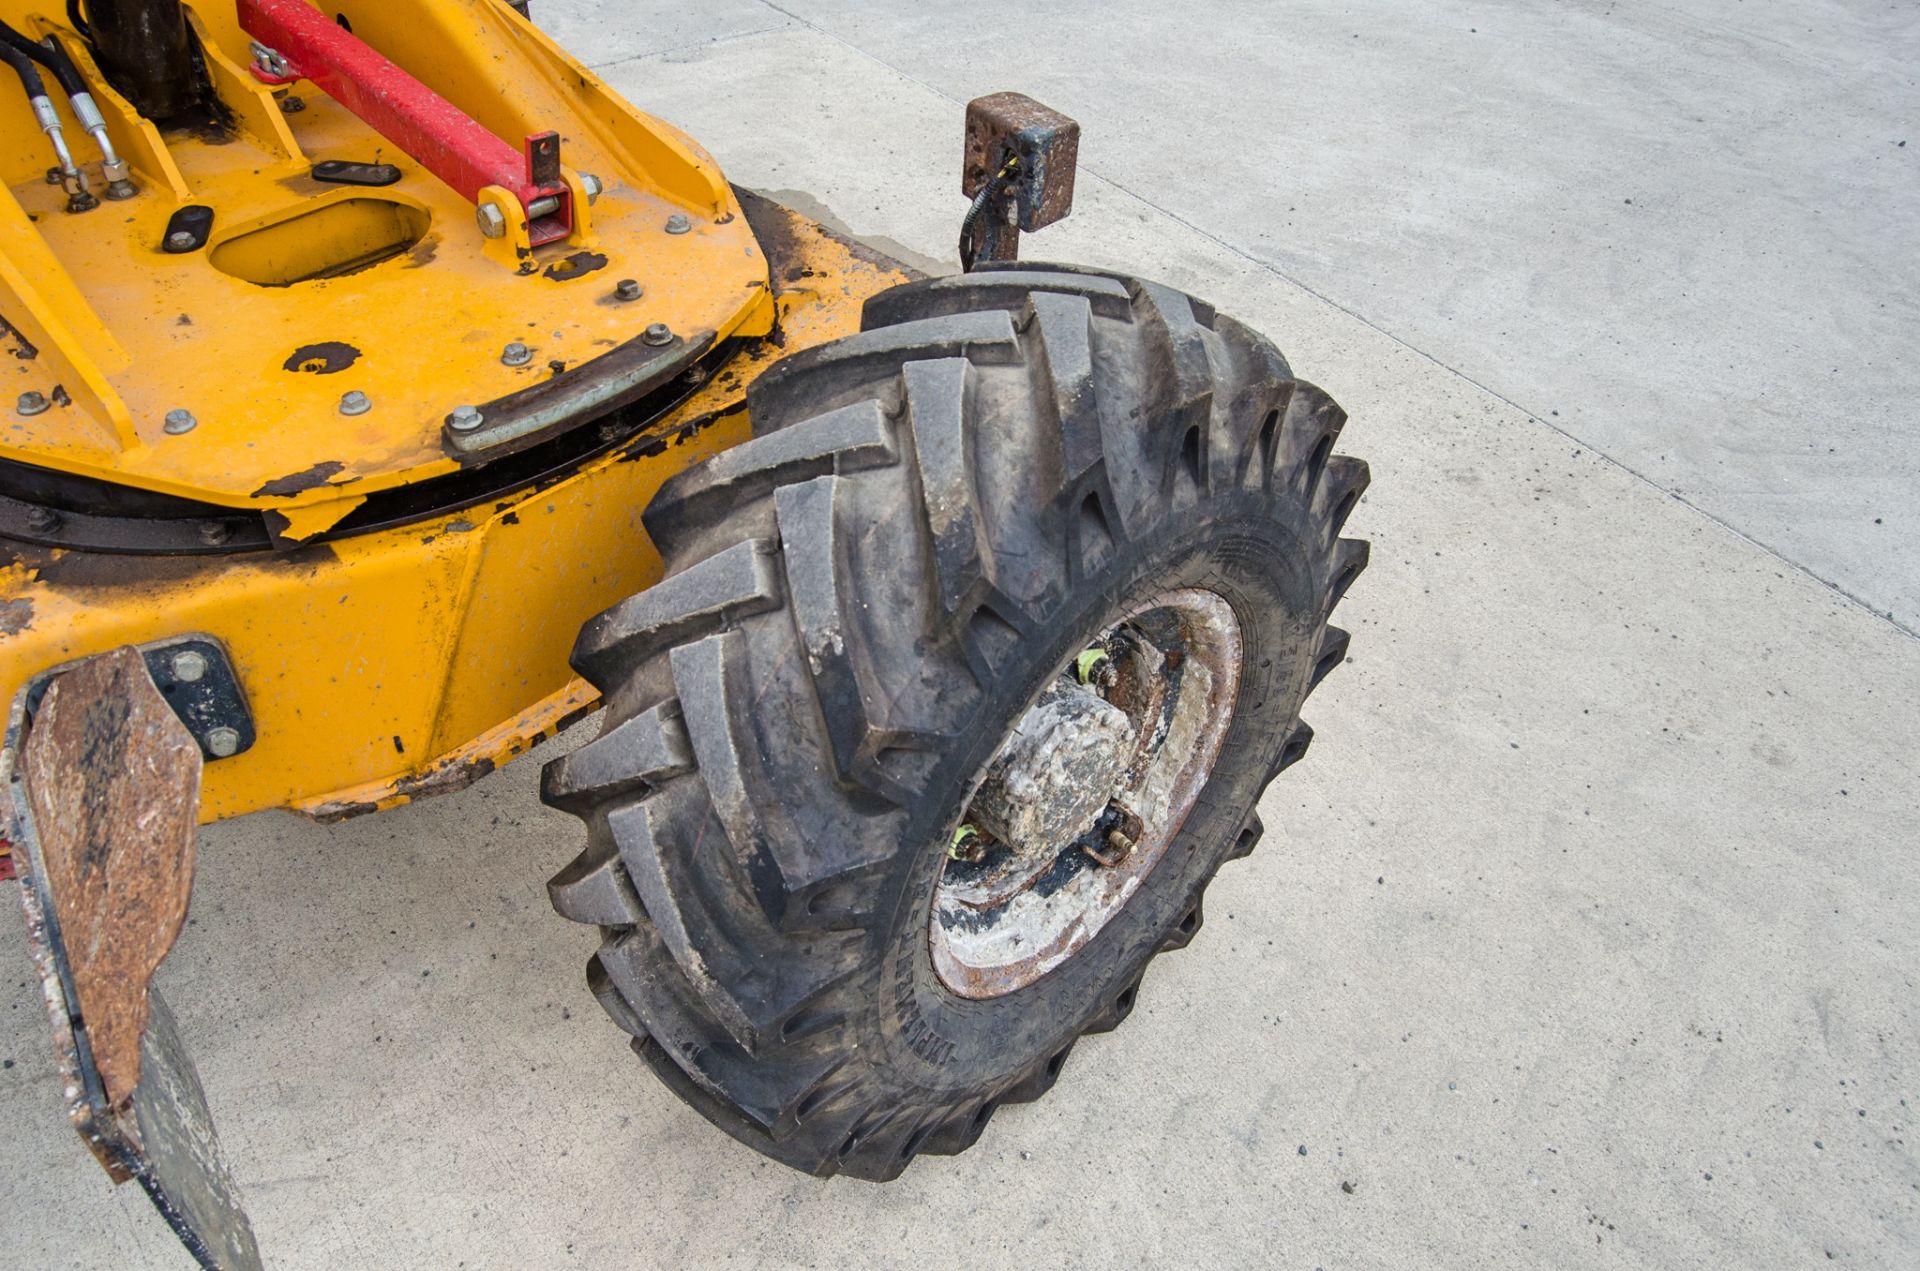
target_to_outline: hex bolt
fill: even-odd
[[[216,758],[230,757],[237,752],[240,740],[239,731],[227,726],[212,728],[205,736],[205,746],[209,753]]]
[[[655,322],[646,327],[641,338],[646,345],[658,347],[668,345],[673,342],[674,336],[671,330],[666,324]]]
[[[20,394],[17,400],[16,409],[18,414],[29,417],[41,414],[50,409],[50,401],[44,394],[36,390],[29,390]]]
[[[57,528],[61,522],[60,514],[53,509],[41,506],[33,506],[28,509],[27,518],[29,529],[42,533],[49,532]]]
[[[307,104],[299,95],[287,94],[278,99],[280,111],[285,114],[294,114],[305,110]]]
[[[166,246],[176,252],[182,252],[190,250],[197,246],[197,240],[195,235],[188,231],[182,230],[177,230],[167,235]]]
[[[643,287],[636,279],[620,279],[615,288],[615,295],[617,299],[628,302],[640,299],[644,291]]]
[[[678,235],[688,233],[691,228],[690,219],[684,214],[676,213],[669,216],[665,228],[668,234]]]
[[[490,203],[481,203],[476,208],[476,220],[482,235],[490,239],[503,237],[506,232],[506,222],[503,214],[498,207]]]
[[[198,421],[188,410],[176,408],[167,412],[164,418],[163,428],[166,433],[176,435],[187,433],[195,428]]]
[[[372,404],[370,398],[361,390],[350,390],[341,397],[338,408],[340,414],[347,416],[358,416],[370,410]]]
[[[528,346],[516,340],[505,345],[499,360],[505,365],[511,367],[520,367],[528,364],[533,359],[533,352]]]
[[[170,662],[170,669],[173,677],[178,683],[197,683],[205,677],[208,667],[207,658],[197,650],[187,649],[174,654]]]
[[[479,409],[471,405],[461,405],[455,407],[448,417],[448,425],[455,432],[468,433],[478,429],[484,422],[484,416]]]
[[[586,192],[589,205],[595,203],[605,187],[595,174],[583,172],[578,175],[582,189]]]
[[[231,528],[226,522],[214,520],[202,521],[198,528],[198,536],[201,542],[210,547],[222,546],[231,539]]]

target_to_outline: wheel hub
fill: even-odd
[[[967,809],[936,888],[929,938],[936,970],[949,989],[974,999],[999,996],[1033,982],[1079,950],[1127,903],[1166,851],[1207,781],[1232,715],[1242,659],[1238,624],[1227,601],[1212,592],[1183,589],[1164,593],[1128,613],[1047,685],[1002,740]]]

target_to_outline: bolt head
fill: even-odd
[[[484,415],[478,408],[471,405],[461,405],[455,407],[448,417],[448,425],[455,432],[465,433],[477,430],[484,422]]]
[[[642,335],[643,342],[648,345],[657,347],[669,345],[673,342],[674,337],[672,332],[666,324],[656,322],[646,327]]]
[[[580,183],[587,196],[590,205],[596,202],[604,188],[600,179],[595,174],[583,172],[579,174]]]
[[[644,291],[642,286],[636,279],[622,279],[616,284],[615,295],[619,300],[628,302],[640,299]]]
[[[351,390],[344,394],[340,400],[338,408],[341,414],[347,416],[355,416],[363,414],[370,410],[372,404],[370,398],[361,390]]]
[[[170,670],[175,680],[184,683],[197,683],[204,678],[208,669],[207,659],[200,651],[188,649],[174,654],[170,662]]]
[[[526,365],[533,359],[533,351],[523,343],[517,341],[508,343],[503,349],[500,360],[504,365],[511,367],[518,367]]]
[[[53,509],[41,506],[33,506],[28,509],[27,518],[30,529],[37,532],[47,532],[56,528],[61,522],[60,514]]]
[[[222,546],[231,539],[231,528],[223,521],[210,520],[201,522],[198,528],[198,535],[202,543],[208,546]]]
[[[43,413],[50,408],[50,401],[42,392],[30,390],[20,394],[17,400],[16,409],[18,414],[30,417]]]
[[[163,428],[166,433],[176,435],[187,433],[197,427],[197,419],[186,409],[175,409],[167,412],[164,418]]]
[[[506,234],[506,223],[504,215],[498,207],[490,203],[481,203],[476,208],[476,220],[481,233],[488,238],[500,238]]]
[[[197,244],[196,236],[187,231],[179,230],[168,234],[166,241],[167,247],[177,252],[183,252],[193,249]]]
[[[221,726],[210,730],[205,737],[205,746],[209,753],[217,758],[229,757],[237,752],[240,740],[239,732],[231,727]]]
[[[684,214],[676,213],[669,216],[665,228],[667,233],[676,235],[689,233],[691,226],[690,219]]]
[[[306,103],[299,95],[288,94],[278,99],[280,110],[287,115],[302,112],[306,107]]]

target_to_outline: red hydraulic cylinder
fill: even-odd
[[[529,214],[529,239],[534,246],[566,238],[572,231],[571,193],[559,176],[558,135],[545,133],[527,137],[525,152],[517,150],[390,60],[302,0],[236,0],[240,24],[247,33],[284,59],[285,69],[252,65],[256,77],[273,84],[308,79],[469,201],[477,203],[482,188],[495,185],[511,192]]]

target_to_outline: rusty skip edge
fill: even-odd
[[[68,1117],[115,1183],[136,1179],[177,1236],[203,1267],[244,1271],[261,1266],[257,1245],[222,1156],[205,1097],[167,1006],[149,981],[184,921],[190,879],[200,751],[158,693],[137,650],[123,648],[84,663],[51,687],[37,717],[47,734],[66,733],[67,748],[32,735],[23,692],[11,704],[0,754],[0,781],[6,788],[5,829],[16,854],[31,957],[41,980]],[[131,814],[155,793],[185,815],[183,840],[177,815],[153,820]],[[74,822],[57,795],[77,791],[105,816]],[[140,785],[140,774],[160,772],[166,753],[176,758],[167,792]],[[68,937],[79,938],[98,963],[102,952],[118,966],[76,965]],[[147,877],[129,877],[170,840],[178,850]],[[136,729],[145,734],[147,750],[130,755]],[[46,785],[65,787],[50,800]],[[80,761],[62,769],[62,757]]]

